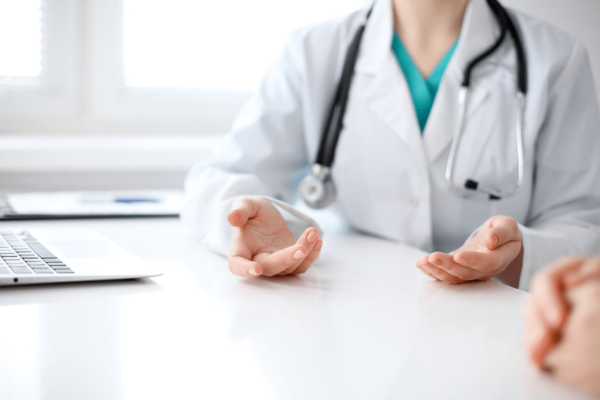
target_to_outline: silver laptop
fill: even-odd
[[[85,230],[33,229],[25,231],[0,229],[0,285],[21,285],[66,282],[132,279],[157,276],[162,274],[136,256],[124,250],[96,232]]]

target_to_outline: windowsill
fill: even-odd
[[[199,135],[194,137],[179,135],[145,137],[141,136],[127,136],[119,137],[109,136],[101,137],[97,136],[79,137],[64,135],[19,135],[0,135],[0,173],[50,173],[125,172],[176,171],[186,171],[193,165],[210,157],[223,137],[223,135]]]

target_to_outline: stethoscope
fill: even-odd
[[[518,66],[516,131],[517,141],[518,175],[517,182],[513,189],[506,191],[495,190],[481,185],[473,179],[467,179],[463,188],[486,194],[491,201],[516,194],[523,185],[524,173],[523,134],[523,119],[527,89],[527,65],[523,45],[517,29],[505,8],[496,0],[487,0],[500,27],[500,35],[493,45],[469,62],[464,73],[464,77],[459,94],[459,114],[449,153],[445,173],[445,182],[451,193],[461,197],[467,197],[469,192],[457,187],[453,183],[455,161],[465,121],[467,101],[473,69],[497,50],[505,39],[508,30],[514,41]],[[331,173],[336,148],[343,126],[343,120],[350,90],[351,83],[363,33],[374,6],[372,6],[355,34],[347,52],[341,76],[322,136],[316,159],[309,174],[300,183],[300,193],[304,200],[310,207],[318,209],[326,207],[334,201],[336,193]]]

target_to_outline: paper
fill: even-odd
[[[118,215],[178,215],[183,207],[183,193],[179,191],[113,191],[109,192],[97,191],[89,192],[60,192],[38,193],[22,193],[6,195],[6,201],[12,210],[12,214],[27,215],[47,215],[66,216],[89,215],[107,216]]]

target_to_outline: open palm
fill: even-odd
[[[522,263],[522,241],[517,222],[512,218],[504,216],[495,216],[486,221],[479,229],[465,244],[455,251],[448,253],[437,252],[423,257],[416,264],[419,269],[432,278],[453,284],[476,280],[485,281],[501,274],[512,264]]]
[[[319,255],[322,244],[316,228],[308,228],[297,241],[287,226],[285,221],[274,205],[265,198],[243,197],[235,202],[227,218],[234,230],[232,247],[229,256],[229,265],[232,272],[237,275],[244,276],[299,274],[305,272],[309,268]]]

